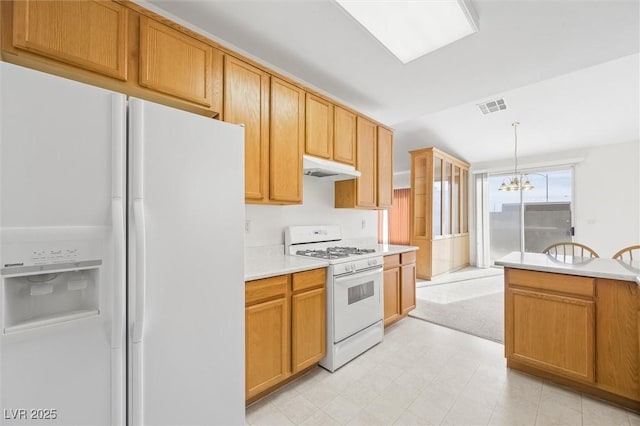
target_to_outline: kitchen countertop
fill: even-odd
[[[304,271],[319,268],[323,268],[329,265],[327,261],[319,259],[313,259],[296,256],[285,255],[283,245],[278,246],[258,247],[249,247],[245,249],[245,281],[253,280]]]
[[[253,247],[247,247],[245,250],[245,281],[248,281],[282,275],[330,266],[326,260],[295,256],[284,255],[284,245],[273,245],[275,246]],[[419,247],[402,245],[375,244],[370,248],[374,248],[383,256],[397,254],[417,250]]]
[[[404,245],[395,245],[383,244],[379,244],[374,248],[384,256],[396,254],[403,253],[411,251],[417,251],[418,247],[414,246]]]
[[[578,258],[567,256],[566,258],[562,256],[556,257],[550,255],[539,253],[529,253],[513,252],[494,262],[497,265],[513,268],[573,275],[629,281],[633,281],[640,285],[640,260],[624,261],[605,258]]]

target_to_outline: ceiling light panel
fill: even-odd
[[[453,42],[476,32],[477,28],[469,10],[462,0],[335,0],[389,50],[404,63],[406,63]]]

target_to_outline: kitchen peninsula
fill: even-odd
[[[640,296],[638,290],[640,283],[640,261],[622,261],[611,259],[587,259],[567,257],[555,257],[544,254],[514,252],[495,262],[505,268],[505,355],[508,367],[560,383],[581,391],[640,411],[640,357],[639,353],[640,335]]]

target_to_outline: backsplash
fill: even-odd
[[[317,178],[304,176],[303,189],[303,200],[304,204],[291,206],[246,205],[245,210],[249,230],[245,234],[245,246],[250,247],[284,244],[284,227],[292,225],[319,225],[336,224],[341,226],[343,239],[377,238],[377,211],[350,209],[334,209],[334,183]]]

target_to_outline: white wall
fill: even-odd
[[[337,224],[341,226],[343,239],[377,238],[377,212],[368,210],[344,209],[334,209],[334,183],[317,178],[304,176],[303,189],[303,204],[290,206],[253,205],[247,204],[245,208],[246,220],[250,221],[249,226],[249,231],[245,236],[245,246],[250,247],[280,244],[284,243],[283,231],[286,226],[293,225],[314,225]]]
[[[617,251],[623,247],[640,243],[640,141],[594,148],[588,151],[585,160],[575,166],[575,215],[574,222],[576,229],[574,241],[588,245],[598,252],[601,257],[610,257]]]

